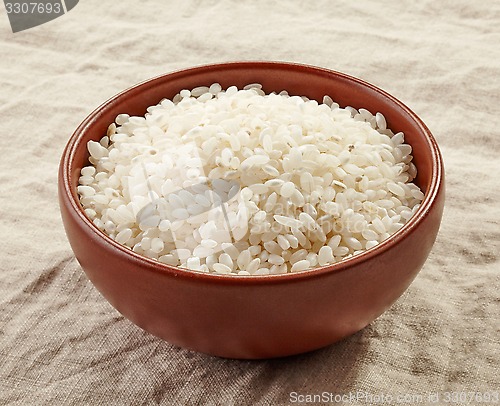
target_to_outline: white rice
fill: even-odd
[[[97,227],[117,242],[140,254],[170,265],[196,271],[233,275],[262,275],[298,272],[335,263],[375,247],[403,226],[418,209],[425,194],[412,182],[416,175],[411,146],[404,143],[404,133],[392,134],[382,113],[373,114],[366,109],[342,108],[327,95],[322,104],[302,96],[289,96],[286,92],[265,94],[260,84],[250,84],[239,90],[233,86],[224,91],[218,83],[189,90],[184,89],[170,101],[166,99],[148,108],[145,117],[133,117],[120,113],[101,141],[88,143],[90,165],[81,169],[78,191],[85,213]]]

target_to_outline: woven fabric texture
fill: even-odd
[[[297,404],[305,395],[340,394],[392,395],[421,395],[425,404],[430,394],[438,393],[442,405],[447,392],[499,393],[500,311],[499,285],[500,257],[500,126],[500,1],[392,0],[346,2],[273,0],[248,2],[232,0],[141,1],[108,1],[84,0],[65,15],[43,25],[13,34],[4,8],[0,12],[0,214],[1,263],[0,282],[0,405],[86,405]],[[299,62],[337,70],[367,80],[399,98],[422,118],[436,137],[444,157],[447,180],[447,199],[441,231],[427,262],[409,289],[388,311],[363,330],[341,342],[311,353],[276,360],[242,361],[216,358],[176,347],[139,329],[111,307],[86,277],[72,253],[62,225],[57,200],[57,173],[61,152],[76,126],[99,104],[129,86],[162,73],[201,64],[238,60],[273,60]],[[375,404],[360,398],[344,404]]]

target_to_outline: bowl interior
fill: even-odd
[[[273,62],[236,62],[198,67],[167,74],[141,83],[117,95],[96,109],[77,129],[63,156],[67,171],[69,192],[75,205],[83,215],[83,211],[79,204],[76,188],[82,167],[88,165],[88,154],[86,145],[89,140],[98,140],[104,136],[108,127],[114,120],[118,114],[125,113],[132,115],[144,116],[148,107],[156,104],[165,98],[172,99],[181,89],[189,89],[218,82],[225,88],[234,85],[240,88],[251,83],[261,83],[266,93],[277,91],[286,90],[292,95],[304,96],[322,102],[324,95],[328,95],[342,107],[349,106],[367,109],[373,113],[382,112],[386,118],[388,127],[395,132],[401,131],[405,132],[405,141],[412,146],[414,159],[418,172],[415,182],[427,194],[431,189],[431,195],[437,192],[440,182],[441,160],[437,146],[430,132],[420,119],[403,104],[390,95],[370,84],[344,74],[310,66]],[[433,197],[426,196],[419,211],[424,211],[426,202],[430,205]],[[397,232],[402,233],[406,227]]]

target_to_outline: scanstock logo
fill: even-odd
[[[5,6],[13,33],[25,30],[43,24],[63,15],[71,10],[78,4],[79,0],[55,0],[23,1],[16,0],[12,1],[8,0],[4,0]]]

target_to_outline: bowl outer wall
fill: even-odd
[[[59,183],[60,207],[67,235],[76,257],[94,285],[118,311],[142,328],[174,344],[214,355],[235,358],[265,358],[289,355],[316,349],[341,339],[361,329],[385,311],[407,288],[425,262],[437,235],[444,205],[444,177],[442,161],[437,145],[429,130],[413,112],[390,95],[360,80],[334,71],[302,65],[270,62],[239,62],[193,68],[161,76],[142,83],[114,97],[99,107],[80,125],[71,138],[61,160]],[[76,187],[81,167],[87,164],[86,141],[100,139],[117,114],[144,115],[148,106],[156,104],[163,98],[172,98],[180,89],[220,82],[223,87],[260,82],[266,92],[287,90],[292,94],[305,95],[320,101],[326,93],[342,105],[383,112],[391,129],[404,132],[414,151],[414,161],[419,171],[417,182],[427,193],[419,211],[400,231],[374,249],[338,264],[296,274],[258,277],[238,277],[210,275],[173,268],[140,256],[114,242],[97,229],[86,217],[78,202]]]

